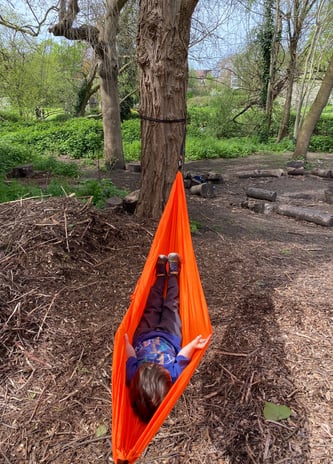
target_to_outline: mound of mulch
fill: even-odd
[[[137,221],[132,217],[109,210],[99,211],[89,204],[70,197],[58,199],[34,199],[0,205],[0,400],[1,416],[0,439],[0,461],[8,464],[39,463],[80,464],[112,462],[110,436],[111,404],[111,369],[114,334],[127,308],[133,291],[144,264],[157,223]],[[333,454],[332,433],[332,384],[333,374],[332,347],[332,249],[319,254],[292,234],[285,241],[233,238],[206,226],[193,235],[199,267],[215,333],[210,348],[182,397],[139,461],[143,463],[296,463],[329,463]],[[282,421],[267,421],[262,414],[265,401],[290,406],[292,417]],[[208,215],[205,203],[202,210]]]

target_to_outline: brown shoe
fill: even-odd
[[[157,260],[156,267],[156,277],[165,276],[166,276],[166,264],[168,259],[167,256],[163,255],[159,255]]]

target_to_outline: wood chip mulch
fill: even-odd
[[[207,463],[331,464],[333,455],[333,362],[332,358],[333,276],[332,245],[303,242],[297,234],[290,234],[283,242],[272,234],[271,239],[233,237],[209,226],[192,234],[215,336],[205,357],[173,411],[138,462],[143,463]],[[111,369],[114,333],[128,306],[132,292],[143,267],[157,223],[140,222],[129,216],[108,210],[98,211],[89,204],[70,197],[54,199],[29,199],[0,205],[0,462],[8,464],[83,464],[112,462],[110,436],[111,404]],[[269,421],[264,418],[263,408],[266,401],[289,406],[292,411],[291,418],[280,421]],[[311,226],[314,236],[318,226]]]

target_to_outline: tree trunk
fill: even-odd
[[[190,35],[191,17],[198,0],[148,0],[140,2],[137,54],[139,70],[140,108],[142,145],[141,152],[141,163],[142,169],[140,193],[136,213],[138,217],[146,217],[159,218],[163,210],[178,168],[179,162],[182,157],[182,151],[184,142],[186,117],[186,94],[188,75],[188,65],[187,60]]]
[[[122,144],[120,108],[118,89],[118,55],[116,43],[116,39],[119,25],[119,17],[121,9],[127,0],[108,0],[106,3],[106,10],[104,27],[101,35],[102,39],[100,41],[103,47],[96,50],[97,54],[101,58],[99,69],[103,120],[104,140],[104,155],[107,168],[114,168],[125,169],[125,164]]]
[[[81,117],[85,115],[87,105],[91,96],[100,88],[98,87],[94,86],[94,81],[96,77],[97,69],[97,63],[94,63],[91,68],[87,76],[85,77],[80,90],[79,90],[77,98],[78,102],[76,106],[76,116]]]
[[[333,87],[333,54],[332,56],[325,75],[316,97],[309,111],[299,132],[296,145],[293,156],[294,160],[300,157],[306,158],[308,148],[312,134],[316,124],[320,117],[322,112],[328,101]]]
[[[288,77],[286,95],[283,115],[278,134],[277,138],[277,142],[280,142],[284,138],[288,136],[289,132],[289,127],[291,107],[292,98],[293,92],[293,88],[295,77],[296,71],[297,55],[298,33],[290,39],[289,52],[290,50],[290,63],[287,72]]]
[[[77,27],[73,26],[80,10],[77,0],[63,0],[59,12],[59,22],[50,27],[49,30],[54,36],[62,36],[70,40],[80,40],[88,42],[95,52],[99,65],[98,69],[100,81],[103,117],[104,141],[104,154],[106,166],[110,167],[125,168],[124,157],[122,147],[120,111],[118,91],[118,57],[116,43],[120,11],[125,4],[127,0],[106,0],[105,15],[103,28],[100,31],[97,27],[85,24]]]

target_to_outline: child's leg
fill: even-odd
[[[165,276],[158,276],[153,286],[151,287],[143,315],[140,321],[135,333],[134,338],[144,333],[149,332],[156,329],[159,324],[161,317],[161,313],[163,306],[163,294],[165,282]]]
[[[179,292],[178,275],[169,275],[168,280],[168,286],[166,298],[164,304],[160,322],[158,326],[159,329],[176,335],[182,339],[181,326],[181,320],[179,314]]]

